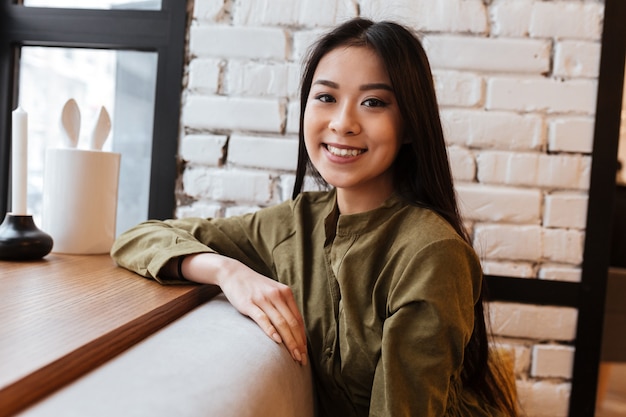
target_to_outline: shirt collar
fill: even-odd
[[[390,218],[392,214],[408,204],[394,193],[380,206],[372,210],[360,213],[345,215],[339,213],[337,202],[336,190],[334,189],[329,192],[331,194],[329,199],[330,209],[324,221],[326,236],[326,242],[332,241],[336,235],[341,236],[345,236],[353,234],[360,234],[378,227]]]

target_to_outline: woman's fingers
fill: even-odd
[[[273,325],[267,314],[258,306],[253,306],[251,311],[248,315],[265,333],[277,343],[283,343],[283,341],[277,330]]]
[[[260,295],[253,300],[253,304],[257,307],[250,316],[264,331],[269,336],[278,343],[284,343],[294,360],[304,364],[307,362],[306,339],[304,328],[303,320],[291,293],[288,287],[272,290],[266,294]]]

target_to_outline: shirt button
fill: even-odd
[[[328,347],[327,347],[324,352],[325,354],[328,358],[332,357],[333,352],[332,348]]]

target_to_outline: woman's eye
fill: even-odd
[[[328,94],[320,94],[315,97],[315,98],[320,101],[324,103],[330,103],[335,101],[334,97]]]
[[[388,104],[383,101],[379,99],[373,98],[368,98],[370,99],[366,99],[363,103],[364,106],[369,107],[384,107]]]

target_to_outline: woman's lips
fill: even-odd
[[[367,151],[365,149],[351,148],[341,148],[327,144],[325,146],[328,151],[334,156],[346,158],[355,157]]]

